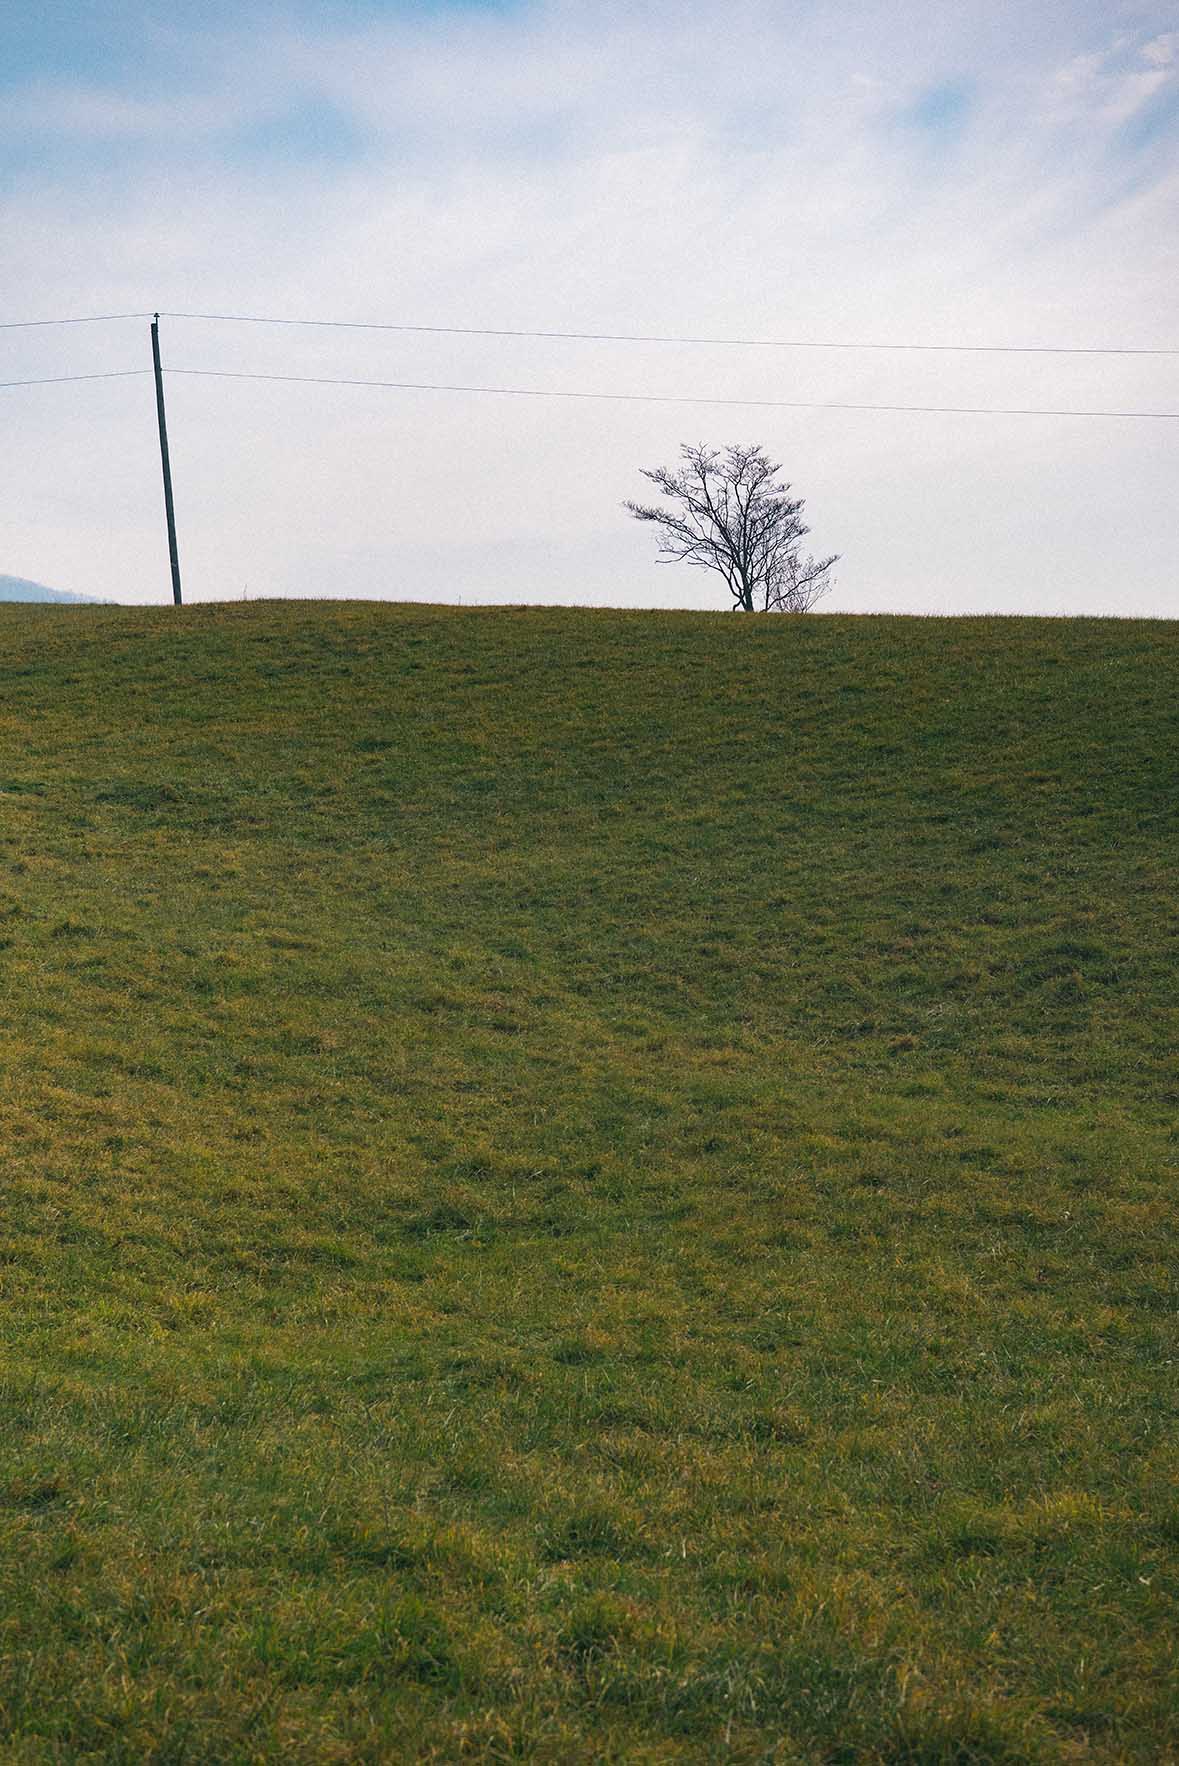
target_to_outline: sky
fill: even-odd
[[[0,382],[150,368],[148,319],[26,328],[15,321],[159,311],[185,600],[307,596],[707,608],[728,605],[720,579],[656,560],[654,535],[620,507],[684,443],[760,442],[805,499],[814,551],[840,553],[829,611],[1179,616],[1179,421],[801,407],[863,405],[1179,412],[1179,353],[1118,355],[616,342],[239,323],[171,315],[229,314],[422,326],[841,344],[956,344],[1179,351],[1179,0],[850,0],[572,4],[572,0],[199,0],[3,0],[0,35]],[[0,571],[82,594],[140,604],[171,599],[152,380],[139,375],[1,389]],[[549,398],[188,376],[178,369],[764,403],[739,405]]]

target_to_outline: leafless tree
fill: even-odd
[[[735,610],[807,613],[831,587],[830,572],[838,554],[819,560],[801,555],[800,541],[810,531],[801,518],[805,500],[791,496],[791,485],[777,480],[781,469],[760,447],[735,445],[720,450],[686,445],[680,448],[682,463],[677,470],[661,468],[642,472],[667,499],[667,506],[644,505],[628,500],[624,506],[633,517],[659,527],[659,556],[662,561],[683,561],[718,572],[729,587]]]

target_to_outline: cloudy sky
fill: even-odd
[[[6,0],[0,65],[0,381],[140,368],[151,363],[146,321],[13,329],[11,321],[107,313],[218,313],[462,327],[862,344],[878,342],[1179,350],[1179,13],[1176,0],[852,0],[576,4],[572,1],[180,0],[166,8],[124,0]],[[815,549],[842,553],[831,610],[1179,614],[1178,421],[551,399],[171,375],[166,386],[186,599],[305,595],[722,607],[726,599],[701,572],[654,563],[654,537],[619,508],[684,441],[760,440],[806,498]],[[1179,354],[1034,354],[604,342],[242,324],[165,317],[163,357],[172,368],[721,400],[1179,412]],[[170,596],[150,377],[1,389],[0,571],[102,597],[143,603]]]

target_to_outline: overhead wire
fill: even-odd
[[[738,398],[716,395],[683,395],[425,382],[353,377],[302,375],[170,366],[163,369],[164,375],[284,384],[318,385],[508,397],[739,408],[852,411],[1010,417],[1034,417],[1170,421],[1179,420],[1179,411],[1162,411],[1028,407],[962,406],[943,404]],[[149,367],[0,381],[0,390],[136,377],[153,373]]]
[[[151,318],[155,315],[145,313],[121,313],[33,319],[0,321],[0,329],[22,329],[99,323]]]
[[[128,369],[15,380],[0,382],[0,389],[6,389],[61,384],[83,381],[107,380],[153,374],[153,369],[144,367]]]
[[[797,350],[1084,356],[1179,357],[1179,346],[930,343],[915,341],[729,337],[484,326],[462,326],[400,322],[310,318],[232,313],[201,313],[162,309],[159,316],[175,320],[457,336],[635,343],[660,345]],[[147,311],[0,321],[0,330],[37,328],[149,319],[156,315]]]
[[[1095,355],[1128,356],[1179,356],[1179,347],[1016,345],[718,337],[710,336],[645,334],[565,330],[360,321],[329,319],[308,319],[224,313],[161,312],[161,316],[179,320],[465,336],[773,349],[925,352],[938,353]]]
[[[949,405],[788,400],[694,395],[675,395],[426,382],[203,369],[172,366],[163,371],[169,375],[282,383],[325,385],[534,398],[783,409],[937,413],[957,415],[1070,417],[1089,418],[1179,420],[1179,411],[1080,410],[1072,408],[972,407]]]

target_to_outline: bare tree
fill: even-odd
[[[642,472],[667,498],[667,506],[642,505],[629,500],[623,505],[634,518],[659,527],[659,556],[662,561],[682,561],[719,572],[732,594],[734,610],[799,613],[808,612],[831,587],[830,572],[838,554],[819,560],[801,555],[800,541],[810,531],[801,518],[805,500],[791,496],[791,484],[778,482],[779,467],[759,447],[734,445],[720,450],[684,445],[679,470],[655,469]]]

